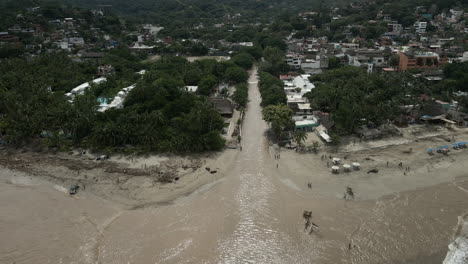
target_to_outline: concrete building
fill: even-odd
[[[381,50],[350,50],[346,52],[346,53],[348,60],[348,64],[356,67],[365,66],[371,64],[376,66],[380,66],[385,65],[385,59]]]
[[[387,24],[387,31],[384,35],[384,36],[389,37],[399,37],[403,31],[403,26],[396,21],[393,21]]]
[[[416,32],[416,33],[421,34],[426,33],[427,26],[427,22],[416,22],[414,25]]]
[[[401,71],[405,71],[409,69],[423,69],[438,68],[448,63],[448,58],[444,56],[440,56],[440,55],[434,52],[423,52],[419,53],[413,52],[400,52],[400,60],[398,70]]]

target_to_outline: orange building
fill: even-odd
[[[432,52],[417,53],[413,52],[405,52],[407,53],[400,52],[400,60],[398,70],[401,71],[405,71],[409,69],[427,69],[438,68],[449,62],[447,56],[440,56],[439,54]]]

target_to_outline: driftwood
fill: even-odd
[[[408,154],[412,153],[413,149],[411,148],[407,149],[409,150],[404,150],[403,152],[404,154]]]

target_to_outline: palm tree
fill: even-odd
[[[294,142],[300,147],[304,146],[303,145],[303,144],[307,138],[307,134],[302,130],[296,130],[294,133],[293,138]]]

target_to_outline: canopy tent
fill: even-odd
[[[359,170],[360,168],[360,163],[355,162],[353,163],[352,164],[352,165],[355,170]]]
[[[338,173],[339,171],[339,167],[337,166],[332,166],[331,168],[333,173]]]
[[[349,164],[344,164],[343,167],[345,171],[349,171],[351,167]]]
[[[339,164],[341,160],[338,158],[333,158],[332,161],[334,164]]]

